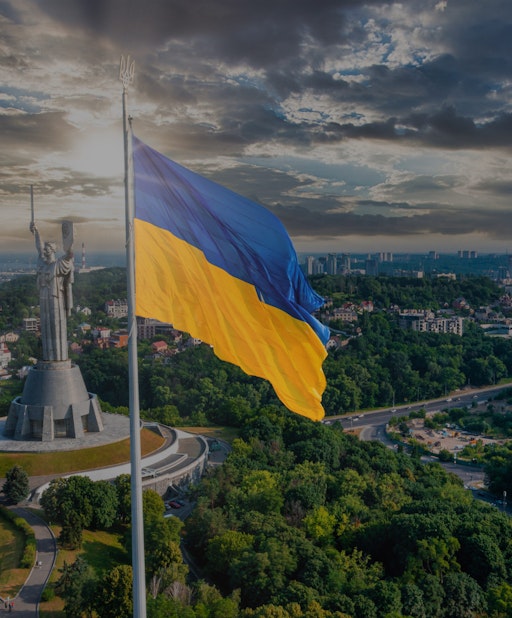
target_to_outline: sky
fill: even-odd
[[[480,253],[505,253],[512,249],[512,165],[512,2],[508,0],[410,0],[399,2],[339,0],[0,0],[0,253],[36,251],[30,231],[30,184],[34,190],[35,220],[44,240],[59,240],[61,220],[75,221],[75,248],[83,242],[88,252],[123,252],[125,236],[121,56],[134,62],[134,78],[126,97],[136,137],[173,160],[268,207],[285,225],[299,253],[331,252],[346,253],[476,250]]]

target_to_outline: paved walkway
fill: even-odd
[[[36,539],[36,564],[32,569],[25,583],[13,601],[14,605],[13,613],[19,618],[36,618],[39,614],[39,603],[44,588],[54,566],[57,548],[54,535],[43,520],[28,510],[14,506],[11,510],[27,521],[34,531]],[[0,610],[0,616],[9,613],[5,606],[6,599],[1,599]]]
[[[29,453],[54,452],[60,450],[67,451],[100,446],[129,438],[130,434],[130,420],[128,416],[107,413],[103,412],[102,417],[105,429],[101,432],[87,432],[82,438],[59,438],[51,441],[29,440],[31,441],[15,440],[3,435],[7,417],[0,417],[0,452],[20,452]]]
[[[37,618],[39,614],[39,604],[42,593],[55,563],[57,548],[55,537],[44,521],[27,509],[17,506],[10,509],[28,522],[35,532],[37,552],[36,563],[24,585],[14,599],[14,608],[12,613],[21,618]],[[185,459],[197,457],[201,451],[198,438],[180,430],[175,430],[167,434],[165,444],[155,452],[141,460],[144,467],[163,465],[168,468],[170,459],[177,456],[178,447],[185,453]],[[83,448],[91,445],[88,436],[82,441],[60,440],[49,443],[35,442],[10,441],[2,437],[2,423],[4,419],[0,419],[0,451],[13,451],[36,452],[56,450],[56,447],[66,450],[70,448]],[[94,445],[124,439],[129,432],[128,419],[114,415],[108,415],[105,425],[109,429],[101,436],[97,434],[93,436]],[[114,478],[123,473],[130,473],[131,469],[130,463],[122,465],[75,473],[89,476],[93,480],[105,480]],[[39,496],[51,479],[61,475],[53,475],[48,477],[29,477],[30,489],[35,491],[34,499]],[[0,597],[0,617],[9,613],[3,604],[8,600]],[[1,488],[4,479],[0,479]]]

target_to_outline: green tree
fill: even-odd
[[[144,543],[146,571],[148,578],[161,573],[165,570],[174,566],[174,572],[177,579],[183,580],[187,570],[184,566],[182,556],[176,536],[169,522],[160,515],[160,519],[151,520],[145,523],[144,528]]]
[[[81,556],[78,556],[74,563],[68,563],[64,561],[63,567],[59,570],[60,576],[55,586],[56,590],[61,597],[65,600],[64,611],[67,617],[74,618],[82,615],[84,611],[90,617],[92,608],[91,603],[96,591],[97,581],[91,568]]]
[[[425,607],[424,600],[424,596],[422,590],[415,583],[405,583],[401,590],[401,595],[403,611],[407,616],[411,616],[411,618],[428,618]]]
[[[118,495],[115,486],[109,482],[100,480],[93,482],[89,488],[89,494],[88,499],[91,505],[92,509],[91,527],[98,529],[108,529],[112,527],[116,519],[118,508]]]
[[[336,516],[330,513],[325,506],[319,505],[305,516],[303,522],[308,537],[317,543],[326,545],[329,544],[332,539],[336,522]]]
[[[144,490],[142,497],[143,499],[143,518],[145,526],[153,521],[160,521],[164,512],[164,505],[162,497],[155,491],[151,489]]]
[[[109,483],[102,481],[95,482],[84,476],[77,475],[52,480],[42,496],[40,502],[49,519],[62,525],[61,537],[63,542],[70,547],[80,547],[83,529],[91,526],[104,528],[113,525],[117,511],[117,493],[115,487]]]
[[[503,554],[496,541],[488,533],[477,533],[463,539],[461,549],[459,553],[459,560],[464,566],[464,571],[471,575],[484,589],[487,585],[488,581],[498,581],[506,578],[506,566]]]
[[[29,483],[29,478],[27,473],[21,466],[15,465],[6,472],[6,479],[2,490],[10,501],[16,504],[24,500],[28,495],[30,490]]]
[[[240,490],[236,495],[245,510],[254,510],[263,513],[279,512],[283,504],[283,499],[280,487],[281,480],[280,475],[266,470],[258,470],[248,472],[241,481]],[[235,490],[231,493],[235,498]]]
[[[197,616],[204,616],[208,618],[238,618],[239,614],[239,602],[238,595],[234,594],[229,598],[223,598],[221,594],[217,588],[203,581],[199,581],[194,587],[194,595],[195,599],[194,608]]]
[[[209,562],[211,572],[216,575],[224,577],[233,561],[239,558],[246,551],[253,548],[254,544],[254,539],[253,535],[233,530],[229,530],[221,535],[216,536],[209,540],[206,556]]]
[[[65,509],[63,510],[61,522],[62,526],[59,538],[62,546],[71,549],[80,549],[82,544],[83,534],[82,535],[83,527],[83,521],[78,513],[77,513],[72,509]]]
[[[127,565],[121,565],[115,567],[105,575],[99,587],[98,592],[95,609],[102,618],[131,618],[133,611],[132,590],[133,578],[132,567]]]
[[[444,583],[445,594],[443,618],[472,618],[479,613],[483,613],[487,608],[487,602],[483,591],[474,579],[465,573],[459,573],[451,572],[446,575]]]
[[[128,523],[131,518],[131,478],[129,474],[122,474],[115,478],[113,485],[114,485],[117,495],[117,517],[121,523]]]
[[[495,616],[506,618],[512,618],[512,586],[506,582],[501,582],[499,585],[491,587],[488,592],[488,608],[492,616],[497,615]]]

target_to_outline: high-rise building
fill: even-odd
[[[332,275],[336,275],[337,273],[337,255],[334,253],[330,253],[327,257],[327,265],[326,263],[327,270],[327,274]]]
[[[458,250],[458,256],[459,258],[468,259],[476,259],[478,256],[478,252],[474,250]]]
[[[368,257],[365,262],[365,269],[366,275],[373,276],[378,276],[379,270],[378,260],[369,256]]]
[[[314,273],[314,269],[316,260],[314,256],[307,256],[305,265],[306,267],[305,269],[306,275],[313,275]]]
[[[378,254],[378,258],[380,262],[393,262],[393,253],[391,252],[381,252]]]

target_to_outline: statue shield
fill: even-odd
[[[62,221],[62,236],[63,248],[65,252],[69,252],[73,246],[74,238],[74,225],[72,221]]]

